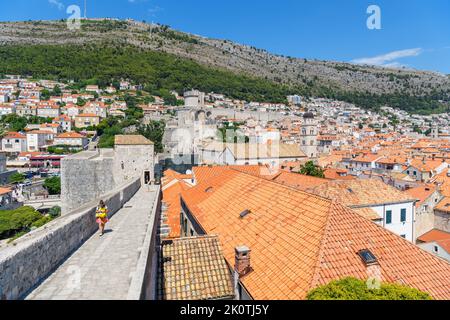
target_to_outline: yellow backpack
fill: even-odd
[[[107,208],[99,208],[96,213],[96,218],[100,218],[102,219],[107,217]]]

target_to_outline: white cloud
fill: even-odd
[[[58,0],[48,0],[48,2],[52,5],[56,6],[59,10],[63,10],[65,6],[64,5],[63,3]]]
[[[148,9],[148,13],[151,14],[149,15],[155,17],[157,13],[163,11],[164,9],[158,6],[154,6],[154,7]]]
[[[405,66],[396,60],[408,57],[413,57],[418,56],[423,53],[423,48],[412,48],[414,49],[409,49],[396,51],[381,55],[373,57],[364,58],[356,59],[350,62],[357,64],[362,64],[379,66],[392,67],[403,67]]]

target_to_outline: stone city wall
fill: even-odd
[[[62,160],[61,171],[61,195],[62,211],[63,215],[79,207],[83,204],[99,198],[103,194],[108,193],[116,187],[113,175],[113,164],[114,160],[112,155],[105,156],[95,151],[93,152],[87,151],[76,155],[68,157]],[[108,150],[111,154],[113,150]]]
[[[157,241],[158,228],[160,227],[159,222],[161,207],[161,199],[162,195],[160,186],[157,186],[157,195],[155,199],[147,228],[146,236],[142,246],[141,255],[137,265],[137,267],[130,285],[129,291],[127,296],[127,300],[157,300],[157,294],[158,256],[158,251],[154,249],[158,246]]]
[[[11,300],[20,299],[24,297],[49,275],[69,256],[77,249],[90,237],[95,233],[98,227],[95,220],[95,214],[98,198],[77,209],[36,230],[17,240],[11,245],[0,251],[0,300]],[[117,188],[101,197],[109,207],[111,217],[141,188],[141,179],[136,179],[132,182]]]

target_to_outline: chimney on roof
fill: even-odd
[[[240,300],[242,291],[240,287],[240,281],[239,283],[240,278],[246,275],[252,271],[250,261],[250,254],[251,250],[245,246],[235,247],[235,262],[233,279],[234,281],[235,296],[235,300]]]
[[[251,250],[247,247],[245,246],[235,247],[235,272],[239,275],[239,279],[240,278],[248,274],[251,270],[250,258],[250,254]]]

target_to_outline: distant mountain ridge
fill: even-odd
[[[300,59],[271,54],[267,51],[225,40],[211,39],[173,30],[166,26],[152,25],[131,20],[112,20],[98,19],[96,20],[83,20],[81,31],[70,31],[67,27],[65,21],[48,21],[6,22],[0,23],[0,45],[62,45],[73,44],[77,45],[107,42],[117,45],[131,45],[139,49],[163,52],[185,59],[190,59],[204,66],[228,70],[238,74],[244,74],[268,80],[283,85],[311,88],[311,93],[319,95],[325,91],[335,91],[367,96],[376,95],[408,96],[446,104],[450,101],[450,77],[433,72],[424,71],[388,69],[379,67],[363,66],[339,62]]]

